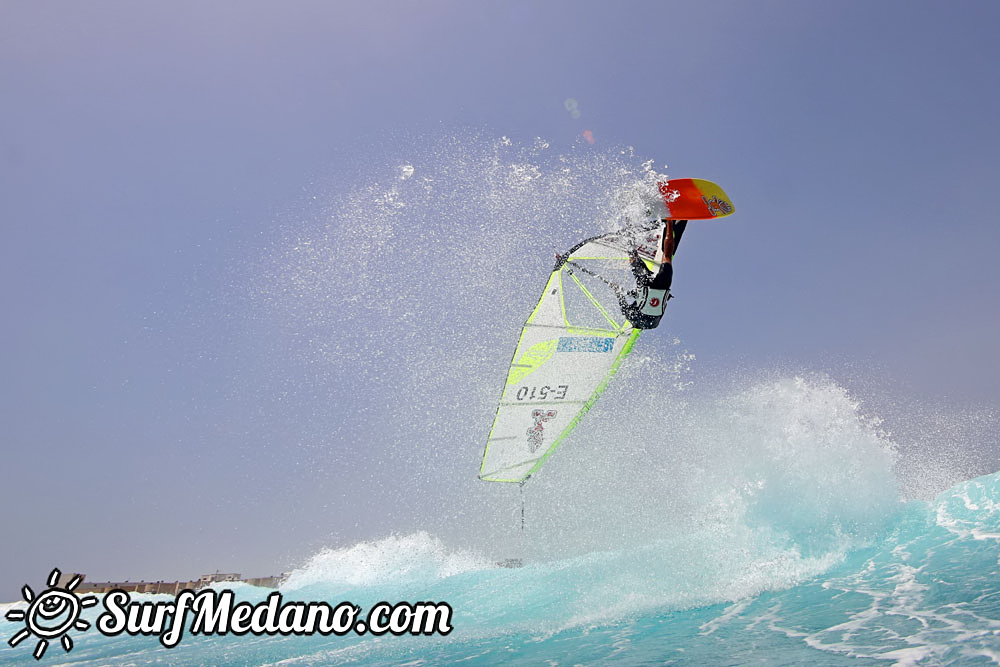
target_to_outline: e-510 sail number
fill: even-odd
[[[555,387],[546,385],[542,386],[523,386],[516,392],[516,399],[520,401],[529,400],[560,400],[565,399],[569,388],[569,385],[559,385]]]

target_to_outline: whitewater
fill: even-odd
[[[100,607],[83,611],[91,630],[73,632],[73,649],[51,645],[41,664],[694,664],[1000,664],[1000,473],[977,469],[977,453],[990,446],[999,422],[991,412],[938,413],[932,435],[890,427],[877,407],[895,402],[819,368],[699,371],[696,341],[681,341],[670,334],[670,310],[659,330],[645,334],[605,394],[544,468],[523,487],[524,524],[518,485],[480,483],[475,476],[517,333],[557,252],[588,236],[616,229],[640,202],[636,193],[667,176],[629,151],[554,154],[548,145],[465,136],[425,142],[346,185],[317,182],[306,200],[283,215],[279,233],[231,288],[241,309],[243,357],[251,360],[233,391],[268,392],[261,378],[276,378],[271,389],[311,418],[311,439],[296,452],[316,464],[363,468],[355,448],[394,472],[383,492],[386,507],[407,507],[396,528],[350,543],[329,544],[293,570],[279,588],[285,600],[351,602],[367,610],[382,601],[447,602],[454,611],[448,636],[189,637],[167,650],[153,636],[103,636],[92,628]],[[0,664],[32,663],[33,638],[0,651]],[[271,591],[242,584],[220,585],[241,600],[260,603]],[[5,643],[25,624],[0,619]],[[339,386],[335,408],[318,387]],[[497,565],[511,557],[524,562],[519,569]],[[27,607],[21,602],[0,606],[0,613]],[[373,518],[380,508],[356,508]]]

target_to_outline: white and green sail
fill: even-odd
[[[659,228],[634,235],[610,234],[586,240],[559,259],[548,280],[542,295],[523,327],[486,446],[479,475],[485,481],[522,483],[539,469],[600,396],[640,335],[622,315],[618,296],[634,282],[629,261],[629,251],[636,248],[640,256],[654,272],[661,257]]]

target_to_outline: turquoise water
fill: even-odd
[[[320,551],[288,577],[281,589],[285,600],[352,602],[366,610],[381,601],[446,602],[453,607],[452,631],[448,636],[211,637],[186,635],[178,647],[164,649],[154,636],[105,638],[93,627],[101,606],[83,611],[92,627],[70,631],[75,646],[68,653],[54,641],[42,661],[47,664],[344,664],[738,664],[991,664],[1000,661],[1000,472],[959,483],[930,501],[900,501],[895,474],[903,467],[896,446],[839,386],[826,379],[787,378],[765,383],[714,401],[691,400],[672,417],[676,439],[698,445],[702,457],[650,452],[637,453],[632,482],[600,487],[587,473],[607,447],[598,422],[571,456],[554,457],[551,471],[525,486],[527,527],[493,526],[494,535],[514,538],[490,548],[466,546],[420,531]],[[33,663],[34,636],[0,652],[0,663]],[[258,603],[270,592],[241,584],[234,589],[239,599]],[[607,409],[635,406],[635,394],[610,393]],[[502,555],[522,557],[526,564],[518,569],[496,567]],[[0,621],[0,636],[11,639],[25,623]],[[617,464],[627,470],[632,465],[625,450],[615,452]],[[500,485],[500,493],[516,499],[516,487]],[[141,601],[170,600],[165,596],[136,596]]]
[[[1000,658],[1000,472],[960,483],[932,500],[902,503],[866,539],[867,545],[844,548],[869,528],[846,528],[842,513],[828,526],[797,537],[780,528],[781,520],[769,510],[731,509],[733,513],[641,545],[528,563],[520,569],[498,568],[480,553],[451,549],[436,537],[420,532],[322,552],[290,576],[282,591],[286,599],[349,601],[367,608],[381,600],[448,601],[454,609],[453,630],[447,637],[185,637],[179,646],[168,651],[153,637],[104,637],[94,630],[70,632],[76,644],[68,654],[57,643],[50,646],[41,664],[347,664],[637,664],[993,664]],[[32,663],[33,637],[18,647],[0,650],[0,663]],[[239,584],[238,599],[261,601],[268,591]],[[0,622],[0,634],[9,640],[24,623]],[[93,622],[100,606],[83,614]],[[144,600],[168,599],[163,596],[138,596]]]

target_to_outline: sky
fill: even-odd
[[[0,0],[0,278],[0,415],[0,600],[16,599],[23,583],[40,584],[51,567],[87,572],[89,578],[176,579],[221,569],[258,577],[289,569],[317,550],[420,525],[417,511],[380,511],[379,499],[391,482],[322,434],[349,423],[347,438],[363,438],[365,422],[324,412],[320,398],[375,394],[363,371],[305,372],[260,340],[286,325],[237,288],[255,284],[276,242],[323,222],[312,198],[336,202],[414,156],[428,163],[450,137],[475,137],[470,152],[505,137],[517,147],[544,140],[552,154],[583,160],[626,153],[676,177],[705,177],[723,185],[737,207],[727,222],[690,230],[678,258],[671,331],[712,371],[775,367],[845,373],[859,367],[925,401],[993,411],[1000,401],[998,228],[991,192],[999,176],[998,4],[992,0],[927,1],[479,2],[76,2]],[[282,408],[279,388],[324,384],[309,403]],[[530,265],[566,239],[547,237],[521,245]],[[500,383],[510,349],[484,361]],[[468,445],[468,468],[475,477],[480,444]],[[318,462],[326,457],[339,462],[335,475]],[[517,332],[518,318],[496,324]],[[288,376],[268,387],[277,367]]]

